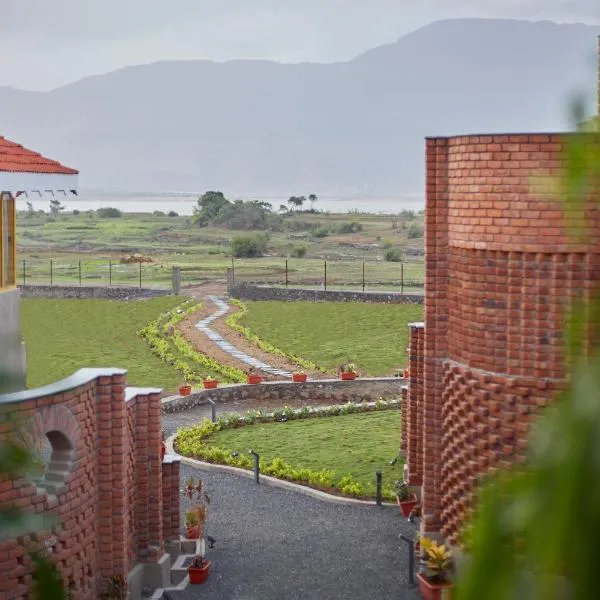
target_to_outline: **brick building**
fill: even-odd
[[[600,274],[600,198],[589,205],[583,218],[553,199],[537,183],[560,175],[569,134],[507,134],[429,138],[426,143],[426,268],[425,323],[410,324],[410,381],[403,418],[402,449],[406,456],[409,482],[421,496],[423,510],[422,531],[456,543],[468,516],[480,476],[497,469],[509,469],[525,459],[529,429],[538,413],[565,384],[563,349],[564,316],[571,307],[598,297]],[[580,244],[567,234],[569,226],[584,222],[588,227],[588,241]],[[600,144],[600,138],[590,132],[585,139],[591,144]]]

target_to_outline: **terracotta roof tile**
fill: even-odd
[[[0,171],[11,172],[42,173],[76,175],[78,171],[63,165],[56,161],[47,158],[36,152],[29,150],[19,144],[9,141],[0,135]]]

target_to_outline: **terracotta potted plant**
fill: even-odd
[[[260,375],[256,369],[250,369],[247,373],[247,383],[250,384],[258,384],[262,382],[262,376]]]
[[[411,369],[407,368],[403,370],[403,376],[408,379],[410,376],[410,370]]]
[[[294,372],[292,375],[293,382],[306,382],[307,380],[307,376],[305,372],[301,371],[297,372]]]
[[[191,394],[192,388],[190,384],[187,382],[185,380],[183,384],[179,386],[178,391],[180,396],[187,396]]]
[[[166,445],[164,432],[163,431],[162,436],[160,451],[160,457],[161,461],[165,459],[164,458],[166,453]]]
[[[206,580],[209,574],[212,562],[209,560],[205,560],[203,556],[197,555],[188,568],[188,573],[190,584],[201,584]]]
[[[210,499],[208,495],[203,490],[203,485],[202,480],[190,477],[186,480],[184,492],[185,496],[191,500],[195,498],[198,500],[198,504],[186,511],[184,519],[186,530],[186,537],[189,539],[200,539],[204,537],[204,530]]]
[[[340,376],[341,380],[347,381],[356,379],[357,375],[356,366],[352,363],[346,363],[348,364],[341,365],[339,369]]]
[[[425,556],[425,560],[424,571],[417,574],[421,594],[425,600],[439,600],[448,597],[448,592],[452,585],[451,577],[453,570],[453,565],[452,552],[445,545],[430,541],[424,547],[422,538],[421,543]]]
[[[399,480],[394,482],[394,490],[397,496],[397,501],[400,508],[400,511],[404,518],[408,518],[413,510],[418,505],[418,501],[415,495],[410,490],[408,484],[405,480]]]
[[[192,509],[185,512],[184,520],[186,531],[186,539],[200,539],[200,517],[195,509]]]
[[[219,381],[209,376],[203,381],[203,385],[205,389],[214,389],[218,387]]]

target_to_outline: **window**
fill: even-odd
[[[0,196],[0,288],[4,288],[14,286],[16,282],[15,273],[16,268],[15,243],[15,202],[10,194],[2,193]]]

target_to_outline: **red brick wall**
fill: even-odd
[[[117,575],[126,576],[136,562],[156,560],[163,552],[162,517],[162,476],[160,460],[160,399],[157,393],[136,396],[125,402],[125,375],[112,373],[108,375],[73,376],[74,385],[59,383],[56,388],[69,391],[33,391],[0,398],[0,402],[13,422],[21,423],[20,429],[32,443],[47,435],[69,440],[73,450],[61,451],[60,458],[66,462],[68,474],[56,490],[48,486],[51,482],[32,483],[24,478],[12,480],[0,475],[0,502],[35,511],[50,510],[56,514],[61,526],[56,530],[23,536],[0,544],[0,598],[27,598],[32,581],[31,566],[26,551],[31,545],[47,540],[52,541],[54,558],[75,599],[97,599],[102,578]],[[0,441],[11,433],[10,425],[5,423],[0,430]],[[179,482],[169,482],[178,493]],[[56,491],[56,497],[46,494]]]
[[[563,220],[562,207],[548,199],[540,185],[543,176],[561,174],[564,135],[495,135],[427,139],[426,263],[425,338],[423,350],[424,378],[422,393],[416,384],[417,399],[410,401],[407,418],[423,445],[415,454],[410,451],[411,432],[407,435],[409,472],[419,473],[422,457],[423,531],[441,532],[455,543],[468,512],[479,476],[491,468],[506,467],[522,459],[530,421],[538,408],[548,403],[564,378],[562,343],[564,311],[580,299],[584,301],[596,296],[600,279],[600,212],[588,205],[584,218],[593,236],[590,245],[572,242],[565,227],[580,221],[571,210]],[[422,427],[410,412],[415,406],[423,421]]]
[[[173,456],[167,455],[163,461],[162,470],[163,500],[163,525],[164,541],[170,541],[179,540],[181,528],[180,519],[180,461]]]
[[[423,454],[423,424],[422,401],[424,377],[424,363],[423,358],[425,326],[421,323],[414,323],[409,325],[410,336],[409,345],[409,366],[410,370],[408,400],[403,410],[406,420],[406,457],[409,468],[408,475],[408,483],[413,486],[421,486],[423,478],[422,462]]]

